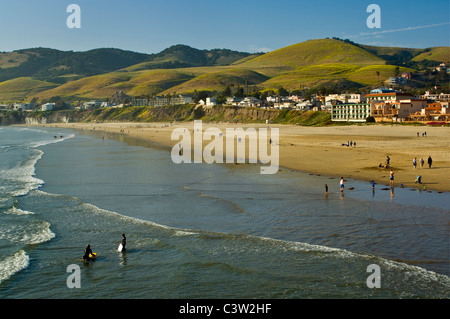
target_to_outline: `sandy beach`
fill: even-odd
[[[211,127],[218,128],[225,136],[226,128],[256,128],[279,128],[279,161],[280,169],[287,168],[325,176],[336,177],[335,185],[329,184],[330,190],[339,188],[339,178],[367,181],[369,187],[372,180],[378,184],[389,185],[390,170],[394,171],[394,187],[408,187],[447,192],[450,192],[450,129],[445,127],[408,126],[398,125],[363,125],[320,127],[306,127],[287,125],[212,123],[202,123],[203,131]],[[181,140],[171,140],[172,131],[177,128],[184,128],[193,134],[194,122],[184,123],[87,123],[47,124],[47,126],[108,133],[115,133],[156,143],[167,150],[171,149]],[[389,168],[380,167],[385,165],[388,155],[390,159]],[[421,184],[415,183],[417,174],[421,176]],[[427,160],[430,155],[433,163],[430,169]],[[417,167],[412,166],[414,157],[417,161]],[[203,140],[203,148],[210,142]],[[425,162],[422,168],[420,162],[421,157]],[[347,146],[351,141],[353,146]]]

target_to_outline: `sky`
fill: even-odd
[[[388,0],[322,0],[310,1],[296,0],[126,0],[0,0],[0,52],[37,47],[44,47],[62,50],[84,51],[97,48],[116,48],[144,53],[157,53],[173,45],[184,44],[199,49],[222,48],[246,52],[268,52],[290,45],[312,39],[337,37],[368,45],[419,48],[450,46],[450,0],[444,0]],[[73,12],[67,12],[67,7],[74,3],[80,7],[80,28],[68,28],[67,19]],[[369,28],[367,20],[375,12],[366,9],[371,3],[379,6],[380,28]]]

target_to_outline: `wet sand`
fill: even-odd
[[[389,173],[392,168],[394,172],[394,186],[414,187],[446,192],[450,192],[450,129],[446,127],[436,127],[393,125],[363,125],[316,127],[307,127],[288,125],[258,124],[202,123],[203,131],[210,127],[219,128],[226,138],[226,128],[256,128],[279,128],[279,166],[320,175],[349,178],[389,185]],[[115,133],[156,143],[162,147],[170,150],[180,142],[181,138],[172,140],[171,136],[174,128],[184,128],[190,132],[193,140],[194,122],[172,123],[87,123],[47,124],[46,126],[66,128],[108,133]],[[379,168],[379,164],[385,165],[387,156],[391,157],[389,169]],[[416,175],[422,175],[422,184],[415,183]],[[430,169],[427,161],[430,155],[433,161]],[[413,167],[413,158],[417,158],[417,168]],[[203,140],[203,148],[211,141]],[[422,157],[425,163],[421,168],[420,161]],[[357,143],[350,146],[346,146],[348,142]],[[421,135],[426,132],[426,136]]]

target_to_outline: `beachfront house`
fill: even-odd
[[[236,97],[227,97],[226,100],[225,104],[227,105],[238,106],[239,106],[239,104],[243,99],[244,98]]]
[[[444,122],[448,123],[450,120],[450,113],[448,107],[448,102],[431,102],[433,103],[428,103],[426,107],[421,110],[420,112],[416,112],[410,115],[406,120],[416,122]]]
[[[55,103],[46,103],[41,105],[41,110],[44,111],[50,111],[54,109],[55,105]]]
[[[152,106],[161,107],[173,105],[181,105],[193,103],[193,101],[192,97],[185,95],[181,95],[180,93],[180,95],[173,97],[168,97],[158,96],[150,98],[136,99],[132,99],[131,102],[132,106]]]
[[[209,107],[217,105],[217,103],[218,103],[216,98],[211,97],[207,97],[206,100],[205,104],[208,108]]]
[[[419,112],[428,105],[425,100],[415,98],[412,94],[400,92],[388,89],[377,89],[371,91],[371,93],[366,95],[367,103],[369,103],[371,108],[371,116],[373,116],[376,122],[389,121],[403,121],[413,113]]]
[[[249,96],[251,97],[246,97],[241,101],[240,101],[238,105],[241,107],[259,107],[261,103],[261,100],[255,97],[253,97]]]
[[[34,106],[34,103],[17,103],[13,104],[13,110],[18,111],[16,110],[29,111],[33,110]]]

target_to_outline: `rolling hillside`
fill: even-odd
[[[412,72],[440,62],[449,62],[450,47],[419,49],[376,47],[361,45],[335,38],[313,40],[295,44],[264,54],[250,54],[223,49],[207,50],[198,50],[185,45],[175,45],[157,54],[144,54],[114,49],[100,49],[83,52],[68,52],[39,48],[0,53],[0,101],[30,100],[35,97],[39,100],[49,99],[56,96],[69,100],[90,99],[108,99],[114,92],[121,91],[132,97],[179,93],[190,93],[197,91],[222,92],[227,86],[242,87],[246,86],[253,90],[276,90],[281,87],[290,90],[319,87],[328,87],[338,90],[368,88],[380,85],[383,81],[399,72],[407,71]]]

